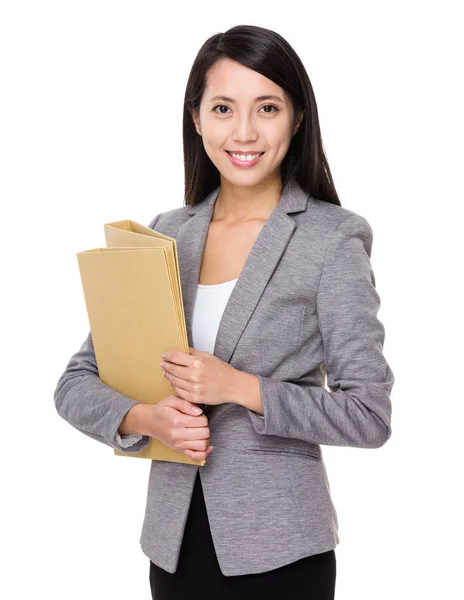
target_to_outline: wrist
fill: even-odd
[[[250,373],[238,371],[240,377],[237,377],[233,402],[258,414],[264,417],[264,411],[261,394],[260,383],[258,376]]]
[[[121,422],[118,431],[119,435],[147,435],[146,428],[147,418],[146,420],[147,409],[151,408],[150,406],[142,403],[137,403],[130,408]]]
[[[246,372],[236,369],[234,374],[231,397],[231,402],[245,407],[245,402],[247,386],[251,385],[251,380],[254,376]]]

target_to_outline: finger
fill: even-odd
[[[204,460],[208,457],[212,450],[212,446],[210,446],[206,451],[198,452],[200,451],[185,450],[184,452],[187,456],[193,460]]]
[[[189,377],[190,367],[180,366],[173,363],[165,363],[161,365],[165,372],[169,375],[173,375],[187,380]]]
[[[208,427],[208,420],[206,415],[202,414],[198,416],[194,416],[186,415],[184,421],[182,425],[187,428],[192,428],[201,430],[202,429]]]
[[[187,400],[192,403],[191,394],[191,393],[184,389],[173,386],[174,388],[175,395],[182,399]]]
[[[191,384],[188,382],[179,378],[178,378],[171,376],[172,377],[167,377],[167,378],[171,385],[175,390],[182,390],[189,393],[191,392]],[[191,399],[184,396],[182,396],[183,399]]]
[[[206,356],[207,355],[211,356],[212,355],[208,352],[196,349],[189,347],[190,354],[194,354]]]
[[[163,355],[162,361],[166,363],[170,363],[175,364],[182,365],[186,366],[192,364],[193,357],[186,353],[179,351],[172,351]]]
[[[190,440],[184,442],[184,448],[191,451],[198,451],[205,452],[207,449],[209,445],[209,438],[204,439]]]
[[[182,443],[181,449],[205,450],[211,442],[211,432],[208,426],[202,425],[196,422],[196,426],[187,424],[183,425],[184,429],[183,436],[184,440]]]
[[[207,446],[205,447],[200,447],[198,450],[194,448],[189,447],[183,450],[184,453],[189,457],[196,460],[204,460],[208,454],[208,448]]]

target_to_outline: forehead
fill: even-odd
[[[244,100],[249,100],[262,95],[274,95],[279,97],[286,103],[288,99],[285,91],[271,80],[259,73],[237,62],[227,58],[223,58],[216,62],[209,70],[207,74],[205,91],[203,97],[204,101],[208,102],[215,96],[220,95],[230,97],[237,101]]]

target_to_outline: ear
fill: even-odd
[[[303,116],[305,111],[303,110],[298,113],[295,123],[293,133],[294,136],[297,132],[303,119]]]
[[[199,118],[199,113],[198,109],[193,109],[192,111],[192,115],[193,121],[197,132],[201,137],[201,130]]]

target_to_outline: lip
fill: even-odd
[[[242,155],[246,155],[250,154],[253,155],[258,153],[262,153],[262,151],[258,151],[254,150],[252,151],[226,151],[232,153]]]
[[[260,161],[264,154],[264,152],[258,157],[257,158],[250,161],[242,161],[238,159],[236,159],[232,156],[226,151],[227,154],[232,163],[237,166],[242,167],[251,167],[255,165]]]

